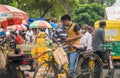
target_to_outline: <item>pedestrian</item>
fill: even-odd
[[[89,34],[89,31],[90,27],[88,26],[87,25],[84,29],[85,31],[80,39],[80,45],[83,45],[86,49],[87,50],[92,50],[92,36],[90,32]]]
[[[37,38],[41,38],[45,39],[46,37],[46,32],[45,34],[44,29],[40,29],[38,33]]]
[[[40,47],[45,47],[46,46],[45,42],[46,42],[45,38],[46,40],[47,35],[44,31],[44,29],[40,29],[38,33],[36,41],[36,45]]]
[[[34,34],[32,30],[32,29],[29,28],[27,32],[26,33],[26,40],[28,40],[24,43],[31,44],[33,42],[31,42]]]
[[[11,37],[10,44],[11,51],[14,49],[16,49],[16,43],[17,45],[16,38],[15,31],[12,31],[10,34],[10,39]]]
[[[100,54],[104,52],[98,52],[101,50],[102,50],[102,45],[103,45],[107,42],[108,42],[105,38],[105,30],[104,30],[106,26],[106,22],[104,21],[100,21],[99,26],[99,28],[95,30],[93,37],[93,39],[92,43],[93,49],[98,50],[100,50],[97,52],[98,56],[99,54],[102,59],[103,59],[103,55]],[[103,60],[103,61],[104,61],[105,60]]]
[[[106,55],[104,51],[103,53],[103,47],[100,45],[104,45],[107,41],[105,38],[105,30],[104,30],[106,26],[106,22],[104,21],[100,21],[99,24],[99,28],[95,30],[93,37],[92,45],[94,50],[96,50],[96,53],[104,62],[107,58],[106,59],[107,55]],[[93,78],[100,78],[100,73],[95,73],[95,77]],[[96,65],[95,70],[100,71],[101,71],[98,65],[98,67],[97,67]]]
[[[15,36],[16,34],[16,40],[17,44],[23,44],[23,39],[20,33],[18,35],[16,32]]]
[[[64,25],[68,26],[67,37],[65,40],[66,44],[68,44],[70,46],[76,45],[80,43],[80,40],[79,40],[81,36],[81,33],[80,28],[77,24],[72,22],[70,15],[67,14],[63,16],[62,15],[61,19]],[[71,49],[70,52],[72,52],[68,54],[69,66],[70,70],[74,72],[75,72],[76,61],[77,57],[77,52],[75,52],[75,49]]]
[[[84,33],[85,31],[85,27],[89,25],[87,24],[82,24],[81,29],[80,28],[81,33]]]
[[[95,29],[91,26],[89,26],[89,30],[88,30],[91,35],[93,36],[94,34]]]

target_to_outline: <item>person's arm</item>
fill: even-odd
[[[33,57],[33,59],[37,59],[42,56],[46,54],[51,51],[53,50],[49,49],[44,52],[40,53]]]

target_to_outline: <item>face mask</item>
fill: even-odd
[[[68,29],[69,26],[67,25],[66,24],[65,29]]]
[[[80,32],[84,34],[85,32],[85,30],[83,30]]]

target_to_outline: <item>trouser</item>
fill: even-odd
[[[68,53],[68,57],[69,65],[70,70],[75,73],[76,69],[76,65],[77,63],[76,62],[78,54],[77,52],[70,52],[72,53]]]
[[[108,57],[107,52],[103,51],[96,51],[95,54],[96,54],[101,58],[103,62],[108,62]],[[95,72],[94,75],[95,73],[94,78],[100,78],[100,71],[102,71],[99,64],[96,64],[95,69],[94,67],[95,70]]]
[[[105,51],[96,51],[95,54],[96,54],[101,58],[104,63],[108,62],[108,53]]]

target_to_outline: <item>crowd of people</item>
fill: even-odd
[[[87,50],[91,50],[94,48],[92,47],[97,48],[101,43],[102,45],[105,41],[105,39],[102,39],[105,37],[105,33],[104,30],[101,30],[105,28],[103,28],[99,27],[102,29],[96,30],[95,32],[95,28],[92,28],[94,27],[87,25],[89,24],[83,24],[80,26],[77,25],[79,24],[74,23],[71,21],[71,17],[68,15],[64,15],[66,16],[61,17],[62,22],[60,23],[62,23],[62,27],[54,28],[55,29],[39,28],[37,30],[37,28],[32,29],[28,27],[27,30],[21,30],[11,31],[10,33],[10,31],[6,29],[0,30],[2,33],[2,34],[6,33],[6,35],[7,35],[17,43],[15,44],[36,44],[37,42],[37,38],[38,38],[42,37],[40,36],[41,32],[44,33],[44,37],[43,37],[44,39],[48,38],[52,39],[53,42],[56,43],[59,41],[62,43],[64,43],[64,42],[71,46],[73,45],[81,45],[87,48],[85,49]],[[105,22],[103,23],[102,21],[103,25]],[[100,25],[102,25],[101,23]],[[79,47],[81,46],[77,46]]]
[[[53,43],[58,43],[56,42],[60,41],[60,43],[65,43],[69,45],[70,46],[76,45],[75,46],[80,48],[82,47],[86,48],[86,50],[98,49],[99,46],[105,44],[103,43],[108,42],[105,39],[105,33],[104,28],[106,27],[106,23],[105,21],[101,21],[99,24],[99,28],[96,30],[91,26],[90,26],[87,24],[82,24],[81,27],[77,24],[73,22],[72,21],[70,16],[69,15],[65,15],[61,17],[61,20],[63,24],[62,24],[63,26],[56,29],[39,28],[37,29],[30,29],[29,26],[27,30],[20,31],[22,30],[13,31],[9,32],[9,31],[5,29],[6,30],[1,30],[6,33],[7,36],[9,33],[9,37],[15,41],[17,45],[18,44],[35,44],[37,43],[36,39],[41,37],[45,39],[48,38],[52,39]],[[68,54],[69,62],[69,68],[73,71],[75,71],[75,61],[77,57],[77,51],[76,53],[74,49],[73,50],[72,48],[71,53]],[[105,54],[101,54],[99,51],[95,54],[98,54],[102,59],[104,55]]]
[[[7,29],[2,29],[0,30],[1,36],[1,37],[6,34],[6,35],[10,35],[8,36],[15,41],[16,41],[16,44],[36,44],[36,41],[39,35],[41,35],[38,33],[43,32],[45,32],[47,38],[49,35],[49,38],[52,38],[53,42],[61,41],[61,43],[63,43],[67,36],[67,33],[68,27],[64,25],[64,26],[56,28],[51,29],[43,28],[38,28],[40,29],[34,28],[32,29],[28,27],[27,30],[20,30],[10,31]],[[88,43],[90,44],[88,48],[91,49],[92,47],[90,46],[92,41],[92,38],[91,38],[93,34],[94,30],[93,27],[89,26],[86,24],[82,24],[81,28],[78,26],[75,27],[76,32],[78,30],[82,31],[81,32],[83,37],[81,38],[80,39],[80,43],[83,45],[87,46]],[[89,40],[87,40],[88,38]],[[90,41],[88,42],[86,41]]]

